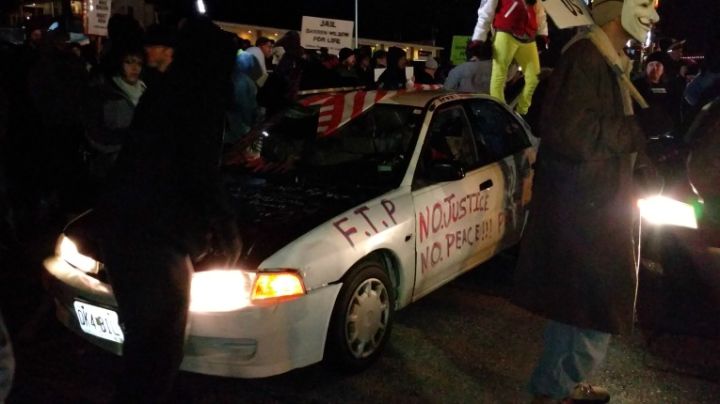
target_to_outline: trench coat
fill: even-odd
[[[637,284],[633,235],[634,195],[632,182],[634,159],[643,146],[639,130],[632,117],[624,116],[620,89],[607,63],[589,40],[582,39],[570,47],[551,76],[543,103],[539,128],[541,142],[537,160],[530,214],[521,247],[512,300],[518,305],[549,319],[578,327],[614,334],[626,334],[632,332]]]

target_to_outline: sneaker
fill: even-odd
[[[599,386],[592,386],[586,383],[580,383],[572,390],[568,398],[569,398],[571,403],[606,403],[611,399],[607,389]]]

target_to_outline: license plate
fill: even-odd
[[[83,302],[78,301],[74,301],[74,307],[76,315],[82,330],[86,333],[100,338],[119,343],[124,342],[124,336],[120,326],[117,312]]]

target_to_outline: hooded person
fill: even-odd
[[[477,12],[478,18],[472,37],[472,42],[487,42],[491,27],[496,31],[492,38],[493,64],[491,80],[490,95],[506,102],[504,92],[508,74],[508,70],[514,60],[522,69],[526,81],[516,107],[517,111],[522,115],[527,114],[532,100],[533,93],[539,82],[540,64],[536,40],[537,35],[547,39],[548,31],[546,13],[541,3],[536,0],[482,0]]]
[[[642,135],[634,119],[632,97],[639,105],[643,103],[629,81],[623,49],[629,39],[642,40],[659,17],[647,0],[599,0],[594,3],[593,14],[597,25],[571,43],[550,77],[543,102],[553,108],[543,108],[537,131],[542,140],[538,152],[528,221],[525,229],[516,271],[512,302],[549,320],[544,333],[544,349],[528,385],[534,403],[587,402],[608,402],[610,393],[604,388],[589,385],[587,381],[605,358],[612,334],[629,334],[633,330],[637,277],[633,233],[635,191],[633,181],[634,173],[643,160]]]
[[[407,62],[406,52],[398,47],[390,47],[387,53],[387,61],[388,65],[384,72],[380,76],[378,80],[378,88],[386,90],[392,90],[405,89],[411,82],[406,76],[405,69]]]
[[[338,58],[340,63],[336,66],[335,71],[338,77],[338,85],[341,87],[354,87],[358,85],[359,81],[357,73],[355,69],[356,61],[356,57],[354,51],[349,48],[342,48],[339,52]]]
[[[235,66],[232,73],[233,95],[232,101],[227,112],[227,128],[223,140],[224,144],[234,144],[243,136],[247,134],[259,120],[260,112],[257,100],[258,88],[267,76],[267,72],[263,70],[264,66],[252,50],[260,48],[255,47],[239,53],[236,58]]]

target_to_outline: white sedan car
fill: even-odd
[[[238,226],[245,242],[238,268],[211,268],[199,261],[193,278],[189,322],[182,369],[205,374],[249,378],[274,375],[325,360],[353,370],[365,368],[380,355],[390,335],[395,312],[518,242],[524,226],[531,189],[532,170],[537,144],[525,122],[504,105],[487,96],[434,91],[372,93],[317,97],[302,111],[290,112],[263,129],[257,158],[266,161],[292,161],[291,165],[277,163],[278,170],[236,168],[228,171],[228,184],[238,212]],[[56,255],[47,259],[48,289],[56,299],[58,319],[87,340],[120,355],[123,348],[123,321],[107,277],[108,271],[93,250],[92,236],[81,232],[85,215],[68,225],[58,243]]]

